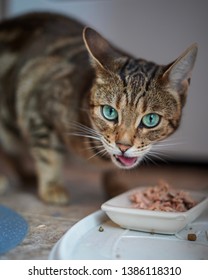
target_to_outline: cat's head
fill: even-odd
[[[188,48],[182,55],[169,65],[160,65],[141,59],[136,59],[131,56],[116,49],[105,39],[99,34],[91,28],[85,28],[83,35],[86,46],[91,58],[92,64],[95,69],[96,77],[91,91],[90,100],[90,116],[93,127],[98,133],[98,134],[107,154],[118,167],[128,169],[135,167],[150,150],[154,144],[172,134],[178,127],[180,122],[182,110],[186,100],[187,91],[190,83],[191,74],[197,54],[197,45],[195,44]]]

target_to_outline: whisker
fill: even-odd
[[[172,146],[173,148],[179,145],[181,145],[181,143],[166,143],[164,144],[156,144],[154,145],[154,149],[171,149]]]
[[[150,164],[150,163],[147,156],[146,155],[142,158],[142,162],[146,165],[149,166]]]
[[[158,162],[157,164],[150,156],[146,154],[144,157],[145,160],[147,160],[157,166],[158,166]]]
[[[159,153],[154,152],[150,153],[150,156],[157,158],[162,161],[166,162],[167,164],[167,155],[164,153],[159,152],[161,153]]]
[[[149,153],[150,157],[152,157],[164,162],[165,163],[167,163],[167,160],[162,157],[158,154],[154,153],[150,153],[150,155]]]
[[[135,156],[139,156],[144,154],[145,153],[149,153],[150,149],[148,146],[146,149],[142,148],[141,149],[137,149],[137,150],[134,154]]]
[[[76,136],[80,137],[84,137],[97,140],[100,140],[100,138],[92,135],[90,135],[79,133],[68,133],[68,135]]]
[[[91,138],[84,140],[85,145],[86,144],[90,144],[94,143],[95,145],[95,142],[102,143],[100,139],[89,139]]]
[[[174,159],[174,155],[169,153],[167,150],[162,147],[157,147],[154,145],[150,151],[149,154],[154,157],[159,159],[159,160],[164,162],[167,163],[169,162],[167,161]]]
[[[100,137],[100,135],[97,131],[93,129],[78,123],[74,123],[73,125],[72,123],[72,129],[73,127],[76,131],[74,132],[84,133],[82,132],[89,134],[89,135],[98,136]]]
[[[93,150],[93,148],[100,149],[98,148],[103,148],[103,145],[96,145],[93,147],[87,147],[82,150]]]
[[[92,156],[88,158],[89,161],[91,159],[97,156],[97,155],[102,154],[103,157],[105,154],[107,154],[107,152],[105,148],[103,148],[103,149],[94,154]],[[103,154],[102,153],[103,153]]]
[[[153,145],[156,147],[168,147],[177,145],[181,145],[183,143],[160,143]]]
[[[165,139],[154,144],[156,145],[153,146],[158,147],[164,147],[162,148],[166,147],[179,145],[183,145],[187,142],[185,141],[184,141],[180,139],[180,140],[175,137],[176,138],[171,138]]]

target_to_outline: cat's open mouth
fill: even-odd
[[[128,168],[132,168],[137,165],[137,164],[139,160],[139,158],[137,157],[128,157],[120,155],[114,155],[115,158],[117,162],[120,167]]]

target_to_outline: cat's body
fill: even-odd
[[[96,160],[102,159],[115,163],[118,167],[128,169],[135,167],[150,149],[152,145],[172,134],[179,126],[182,108],[185,102],[191,71],[193,67],[197,50],[196,44],[187,50],[176,62],[167,66],[162,66],[140,59],[136,59],[114,48],[96,32],[89,28],[85,29],[82,37],[83,27],[80,23],[58,15],[48,14],[31,14],[0,24],[0,148],[13,157],[21,159],[24,153],[32,156],[34,160],[39,182],[39,195],[44,201],[58,203],[67,203],[67,194],[63,186],[61,171],[64,156],[69,152],[74,156],[78,154],[86,158],[92,157],[97,153]]]

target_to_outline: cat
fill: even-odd
[[[178,129],[197,53],[197,43],[190,46],[184,53],[171,63],[167,65],[161,65],[142,59],[138,59],[114,46],[93,29],[65,16],[51,13],[33,13],[6,20],[0,24],[0,149],[2,154],[13,159],[21,175],[25,156],[29,156],[33,159],[38,181],[38,194],[43,201],[48,203],[63,204],[68,203],[69,197],[63,183],[62,169],[65,156],[80,156],[87,159],[92,157],[96,164],[100,161],[108,163],[110,168],[115,167],[128,170],[136,167],[149,152],[153,145],[166,138]]]

